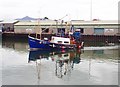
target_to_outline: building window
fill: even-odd
[[[114,29],[105,29],[105,32],[114,32]]]
[[[84,28],[77,28],[77,30],[78,30],[82,33],[84,33]]]
[[[65,33],[65,28],[58,28],[58,33]]]
[[[42,28],[42,33],[49,33],[49,28]]]
[[[84,28],[79,28],[81,33],[84,33]]]
[[[10,31],[10,27],[7,27],[7,31]]]
[[[65,28],[58,28],[58,31],[57,36],[61,36],[64,37],[65,35]]]

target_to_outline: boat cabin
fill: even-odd
[[[70,45],[70,38],[58,37],[52,36],[51,41],[53,43],[59,44],[63,44]]]

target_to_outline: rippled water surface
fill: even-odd
[[[29,51],[29,48],[27,42],[19,41],[20,42],[4,41],[0,46],[0,51],[2,54],[0,58],[2,64],[0,68],[0,71],[2,71],[2,85],[118,85],[118,62],[119,52],[118,47],[114,46],[100,47],[85,47],[84,49],[75,51],[72,50],[68,51],[63,51],[59,52],[55,51]]]

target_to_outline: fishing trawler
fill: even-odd
[[[83,42],[79,42],[79,40],[77,40],[81,37],[78,33],[77,35],[78,32],[73,32],[76,34],[73,34],[73,37],[68,37],[70,38],[63,37],[53,36],[52,35],[51,40],[47,40],[49,39],[47,38],[42,39],[44,40],[36,38],[29,36],[28,35],[29,47],[31,48],[35,48],[43,50],[49,50],[53,49],[57,50],[66,49],[81,49],[83,46]]]
[[[80,42],[81,36],[81,35],[80,31],[76,30],[75,33],[74,31],[72,35],[67,34],[69,35],[67,37],[63,36],[62,31],[60,36],[52,36],[51,39],[46,38],[42,39],[41,38],[41,34],[43,31],[42,32],[40,28],[41,33],[40,31],[40,39],[36,37],[33,37],[29,35],[28,38],[29,45],[30,49],[33,48],[35,48],[43,50],[52,50],[50,49],[54,50],[69,49],[77,49],[75,48],[80,49],[83,47],[83,42]]]

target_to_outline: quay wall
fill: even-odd
[[[119,43],[120,41],[120,36],[118,35],[82,35],[82,36],[81,40],[85,42],[105,42],[114,43],[112,42],[116,43]],[[27,39],[29,34],[25,34],[17,33],[19,34],[13,33],[2,33],[2,39],[5,40],[12,38],[13,39],[18,40]],[[42,38],[47,37],[49,40],[51,37],[52,36],[55,34],[42,34],[42,36],[41,34]],[[30,35],[36,37],[36,34],[32,34]],[[37,37],[40,38],[40,36],[38,33]]]

